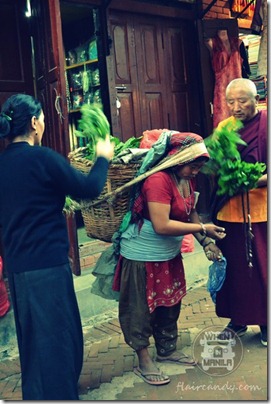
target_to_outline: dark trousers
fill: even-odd
[[[160,306],[162,307],[157,307],[151,315],[151,322],[153,333],[157,354],[161,356],[168,356],[176,350],[177,340],[178,336],[177,323],[180,313],[181,307],[181,302],[174,306],[168,307]]]
[[[119,303],[119,317],[120,323],[125,340],[127,344],[137,351],[150,345],[149,338],[153,335],[155,342],[157,354],[161,356],[167,356],[176,350],[177,339],[178,335],[177,328],[177,322],[180,314],[181,302],[175,305],[170,307],[161,306],[156,308],[153,313],[150,313],[146,297],[146,278],[145,263],[136,261],[127,260],[123,258],[121,277],[121,285]]]
[[[73,283],[72,275],[69,264],[61,266],[18,273],[9,274],[9,282],[14,312],[22,375],[22,388],[23,400],[79,400],[77,385],[83,362],[83,339],[81,321]]]

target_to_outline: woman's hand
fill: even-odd
[[[223,255],[220,249],[217,247],[215,243],[212,242],[205,247],[203,247],[205,253],[208,260],[213,261],[217,260],[221,260]]]
[[[103,139],[99,139],[97,142],[96,147],[96,156],[99,157],[104,157],[108,160],[111,160],[114,156],[114,142],[112,142],[111,143],[109,133],[103,141]]]
[[[226,236],[225,229],[225,228],[218,226],[217,226],[213,224],[204,224],[204,226],[206,230],[206,235],[214,239],[220,240],[224,238]]]
[[[257,186],[258,188],[267,186],[267,174],[263,174],[265,175],[262,175],[259,179],[257,183]]]

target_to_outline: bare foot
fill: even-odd
[[[153,361],[150,356],[147,348],[144,348],[136,352],[138,357],[139,366],[137,370],[140,374],[140,376],[144,379],[148,379],[144,381],[164,384],[169,382],[170,380],[168,376],[163,374]]]
[[[179,364],[186,365],[192,365],[192,366],[196,365],[196,363],[193,357],[190,356],[179,350],[180,351],[175,351],[170,355],[165,357],[157,355],[156,360],[158,362],[162,362]]]

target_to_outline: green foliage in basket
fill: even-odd
[[[95,158],[95,146],[98,139],[105,139],[106,135],[110,133],[110,125],[103,111],[102,105],[97,103],[91,104],[84,104],[81,108],[81,117],[78,121],[78,130],[75,131],[76,136],[83,138],[87,140],[87,152],[85,156],[87,159],[92,160]],[[114,155],[117,156],[119,153],[128,148],[135,148],[139,147],[140,142],[141,138],[130,137],[124,144],[119,138],[110,135],[110,140],[115,143]]]
[[[227,195],[232,196],[249,190],[255,188],[258,180],[262,175],[266,168],[266,164],[257,162],[255,164],[242,161],[238,149],[238,145],[247,145],[241,138],[238,130],[243,127],[242,121],[238,121],[235,124],[229,123],[220,129],[216,128],[211,136],[204,140],[210,156],[210,160],[203,167],[202,172],[207,174],[216,176],[217,178],[218,189],[217,194],[220,195]]]
[[[112,136],[110,139],[115,142],[115,144],[114,155],[116,156],[122,152],[124,150],[130,148],[139,148],[140,142],[142,138],[143,137],[137,137],[139,138],[133,137],[130,138],[125,142],[120,141],[118,138]]]
[[[102,105],[97,103],[91,104],[84,104],[81,108],[81,117],[78,121],[78,130],[75,131],[75,135],[82,138],[86,139],[87,143],[88,153],[86,157],[92,160],[95,156],[95,146],[99,138],[100,139],[105,139],[106,135],[110,133],[110,125],[102,109]]]
[[[65,204],[63,210],[64,213],[67,214],[68,214],[77,210],[80,210],[80,204],[74,200],[69,196],[66,196],[65,200]]]

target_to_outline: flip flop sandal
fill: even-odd
[[[189,365],[194,366],[196,365],[196,361],[190,356],[180,351],[180,352],[174,354],[177,356],[173,357],[172,356],[166,357],[162,357],[157,355],[156,360],[157,362],[181,364],[182,365]]]
[[[169,377],[163,374],[164,373],[160,371],[158,372],[144,372],[138,367],[133,369],[134,373],[141,378],[147,383],[151,385],[156,385],[156,386],[160,385],[164,385],[169,383],[170,381]],[[152,380],[148,377],[152,377],[153,376],[159,376],[165,378],[162,380]]]

